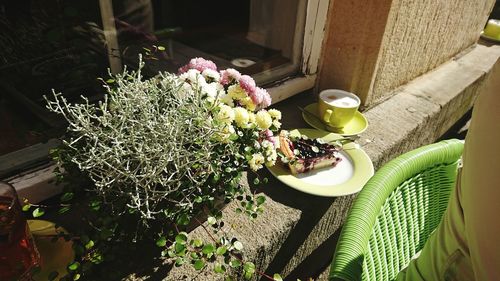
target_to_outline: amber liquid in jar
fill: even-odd
[[[17,198],[8,197],[4,196],[0,196],[0,280],[4,281],[23,280],[32,280],[32,271],[39,266],[40,260],[39,254],[35,246],[25,218],[22,216],[20,207]]]

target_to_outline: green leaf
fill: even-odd
[[[29,211],[30,207],[31,209],[31,204],[27,204],[22,207],[22,211],[26,212]]]
[[[276,281],[283,281],[282,276],[281,278],[280,274],[276,273],[273,275],[273,279]]]
[[[196,248],[204,246],[203,245],[203,240],[199,238],[195,238],[197,239],[192,240],[192,246]]]
[[[87,250],[92,248],[93,246],[94,248],[94,242],[95,241],[91,240],[87,242],[85,246],[85,247]]]
[[[258,196],[256,202],[257,200],[257,204],[259,205],[263,204],[266,200],[266,197],[262,195],[260,196]]]
[[[210,255],[214,253],[215,249],[214,245],[210,244],[206,244],[202,249],[202,253],[206,255]]]
[[[111,84],[115,82],[115,80],[110,78],[111,79],[107,79],[106,82],[106,83]]]
[[[97,200],[93,200],[93,201],[89,203],[89,206],[92,210],[97,211],[99,210],[101,206],[101,202]]]
[[[65,206],[61,208],[58,210],[59,215],[60,214],[63,214],[69,211],[70,209],[70,207],[69,206]]]
[[[254,264],[251,262],[247,262],[243,265],[244,275],[245,279],[249,279],[252,278],[252,277],[255,272],[255,264]]]
[[[214,225],[217,221],[215,217],[209,216],[211,217],[208,217],[207,221],[209,225]]]
[[[66,202],[71,200],[72,198],[73,200],[74,194],[73,192],[66,192],[68,193],[64,193],[61,197],[60,199],[62,202]]]
[[[75,280],[75,281],[80,279],[81,275],[78,273],[73,276],[73,280]]]
[[[177,224],[182,225],[188,225],[190,221],[190,219],[188,215],[187,214],[183,214],[179,216],[177,220]]]
[[[214,271],[217,273],[224,273],[226,270],[225,266],[219,263],[216,263],[214,266]]]
[[[165,47],[161,46],[159,46],[156,48],[160,51],[165,51]]]
[[[230,261],[230,266],[234,268],[240,267],[241,265],[241,261],[236,259]]]
[[[156,241],[156,245],[159,247],[163,247],[166,246],[167,241],[166,237],[163,236],[161,237]]]
[[[180,266],[184,264],[185,262],[185,260],[184,259],[179,257],[180,258],[177,258],[175,262],[175,266],[179,267]]]
[[[220,256],[224,255],[227,251],[227,247],[225,246],[220,246],[222,247],[218,247],[216,251],[216,254]]]
[[[255,271],[255,264],[252,262],[245,262],[244,266],[243,267],[244,270],[247,271],[251,270]]]
[[[182,232],[177,235],[176,234],[175,240],[177,243],[182,244],[186,244],[188,237],[187,238],[187,233],[183,232]]]
[[[73,271],[77,270],[80,266],[80,263],[78,262],[74,262],[68,266],[68,269],[72,271]]]
[[[36,208],[32,213],[33,217],[36,218],[41,216],[44,215],[45,211],[44,210],[40,208]]]
[[[193,265],[196,270],[201,270],[204,266],[205,264],[203,260],[199,259],[195,261]]]
[[[186,246],[184,244],[176,243],[175,244],[175,252],[180,256],[184,256],[185,254]]]
[[[235,241],[233,244],[234,249],[237,249],[235,250],[241,251],[243,248],[243,244],[239,241]]]

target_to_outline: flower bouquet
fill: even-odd
[[[243,172],[247,170],[256,171],[267,165],[274,165],[277,157],[275,135],[280,127],[281,112],[274,109],[265,110],[272,102],[267,90],[257,87],[252,78],[233,69],[218,70],[213,62],[197,57],[179,70],[179,74],[161,73],[151,78],[143,77],[141,71],[144,65],[141,59],[137,71],[126,70],[102,82],[108,94],[96,105],[83,98],[83,103],[70,105],[61,94],[53,93],[54,97],[47,100],[49,110],[62,115],[68,122],[67,133],[63,140],[63,145],[51,153],[59,165],[58,179],[68,182],[61,198],[61,215],[77,209],[86,225],[80,233],[75,233],[75,260],[68,267],[68,278],[76,280],[87,275],[92,264],[99,264],[116,255],[113,245],[141,241],[151,241],[159,247],[158,254],[178,265],[189,262],[197,269],[202,269],[207,262],[217,262],[214,271],[224,273],[227,268],[240,268],[245,277],[251,277],[255,270],[253,264],[242,260],[242,244],[234,237],[218,237],[210,241],[189,237],[186,228],[194,221],[200,223],[198,216],[203,213],[216,234],[223,224],[218,202],[236,199],[242,201],[237,211],[254,219],[261,210],[266,197],[253,194],[240,181]],[[82,214],[81,205],[88,211]]]

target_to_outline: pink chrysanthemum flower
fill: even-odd
[[[265,108],[271,105],[271,98],[269,94],[266,90],[261,88],[257,88],[255,92],[260,91],[262,98],[262,102],[260,104],[261,108]]]
[[[255,89],[253,92],[249,92],[248,94],[250,98],[251,98],[253,102],[256,106],[262,103],[264,95],[263,93],[263,89],[255,87]]]
[[[239,83],[240,87],[246,91],[247,93],[251,93],[255,92],[256,88],[256,85],[254,79],[248,75],[242,75],[239,79]],[[258,104],[257,102],[256,104]]]
[[[223,70],[220,73],[221,78],[220,79],[220,84],[224,85],[225,86],[232,83],[234,81],[239,81],[241,76],[240,72],[239,72],[236,70],[231,68],[227,68],[229,69]]]
[[[198,57],[199,58],[194,58],[190,60],[190,62],[186,65],[178,69],[180,75],[181,74],[185,72],[186,72],[190,69],[195,69],[201,72],[202,72],[207,69],[211,69],[212,70],[217,71],[217,67],[215,63],[213,61]]]

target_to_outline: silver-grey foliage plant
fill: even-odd
[[[165,217],[165,201],[178,213],[193,207],[194,194],[199,194],[210,175],[216,174],[223,165],[224,158],[221,151],[228,155],[234,154],[236,148],[229,144],[222,144],[213,138],[219,130],[211,120],[213,107],[194,91],[180,91],[181,83],[174,74],[162,73],[153,78],[145,79],[141,76],[142,62],[138,71],[125,71],[121,74],[114,75],[114,80],[104,84],[108,94],[97,104],[92,104],[85,97],[83,103],[71,104],[60,94],[53,92],[54,98],[47,101],[49,110],[63,115],[68,123],[69,137],[64,140],[65,157],[91,178],[95,185],[91,187],[103,198],[125,197],[128,208],[138,211],[143,219],[152,219],[161,215]],[[175,216],[175,211],[170,215]]]

